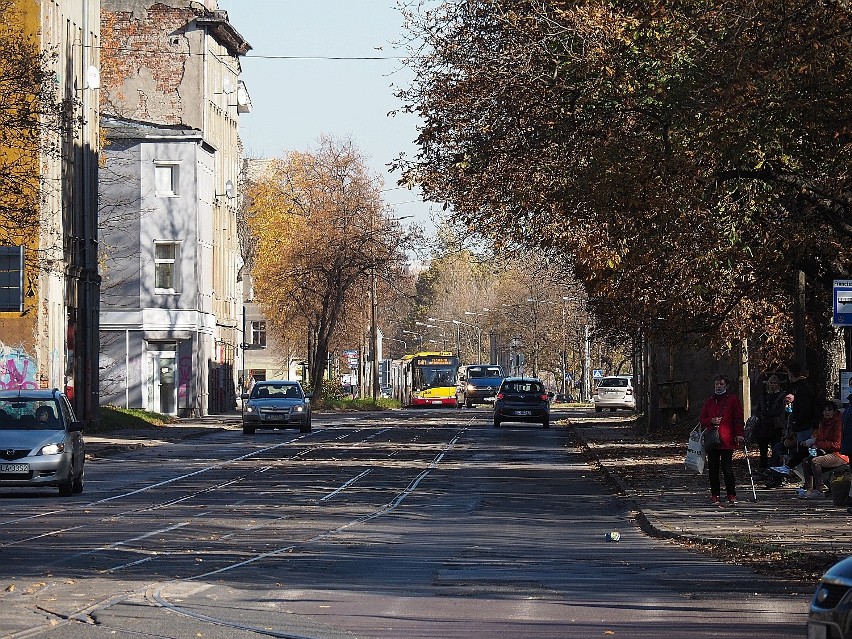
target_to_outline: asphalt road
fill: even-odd
[[[649,538],[635,527],[630,509],[584,462],[568,428],[513,424],[494,430],[486,411],[409,411],[378,414],[314,415],[314,432],[261,431],[249,438],[237,428],[178,443],[132,451],[87,463],[85,493],[61,500],[54,491],[7,490],[0,493],[0,637],[94,638],[287,637],[311,639],[440,637],[445,638],[733,637],[768,638],[803,637],[808,598],[742,567],[691,552],[669,542]],[[620,533],[620,541],[607,540],[611,531]]]

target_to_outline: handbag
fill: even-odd
[[[705,463],[705,450],[700,429],[698,425],[691,431],[689,438],[686,457],[684,463],[686,470],[691,471],[697,474],[703,474]]]
[[[721,440],[718,427],[709,427],[703,431],[702,439],[705,451],[715,450],[719,448],[721,444]]]

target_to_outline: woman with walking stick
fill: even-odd
[[[744,417],[742,404],[737,396],[730,392],[730,383],[727,376],[719,374],[714,379],[714,394],[705,401],[700,417],[700,423],[704,429],[712,504],[720,505],[720,468],[724,479],[728,503],[734,506],[737,502],[735,479],[733,468],[733,452],[738,445],[744,444]]]

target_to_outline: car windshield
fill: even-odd
[[[539,382],[529,381],[515,381],[506,384],[504,391],[508,393],[531,393],[542,394],[544,391],[543,385]]]
[[[59,415],[58,405],[56,401],[52,399],[47,400],[22,397],[0,400],[0,430],[15,430],[19,429],[34,430],[62,430],[63,428]]]
[[[302,399],[302,393],[297,385],[289,384],[280,384],[282,385],[268,384],[261,385],[257,384],[253,390],[251,396],[252,399],[260,399],[264,398],[279,399],[287,398],[294,399]]]
[[[477,367],[468,369],[468,374],[469,378],[497,378],[502,377],[502,370],[498,367]]]
[[[603,387],[628,387],[630,381],[626,378],[603,378],[598,386]]]

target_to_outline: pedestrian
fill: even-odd
[[[791,403],[792,407],[791,422],[792,430],[796,437],[797,445],[812,437],[812,432],[816,427],[820,417],[817,407],[816,395],[808,380],[808,371],[796,362],[792,362],[787,367],[791,388],[787,398]]]
[[[813,436],[801,444],[805,485],[797,491],[797,497],[808,499],[822,499],[827,488],[823,486],[823,471],[836,468],[849,463],[849,457],[841,451],[842,430],[841,417],[835,402],[830,400],[825,402],[822,417]]]
[[[700,422],[706,433],[715,429],[719,436],[719,446],[707,449],[707,458],[712,504],[720,505],[720,468],[724,478],[728,504],[734,505],[737,503],[735,479],[733,468],[733,452],[738,445],[744,444],[744,416],[742,404],[737,396],[730,391],[730,382],[726,375],[719,374],[714,379],[714,394],[705,401],[700,416]]]
[[[757,422],[754,432],[754,438],[760,453],[759,470],[766,471],[770,464],[769,455],[782,440],[785,423],[785,406],[784,395],[780,387],[780,381],[777,375],[772,375],[767,379],[765,388],[758,402],[755,414]],[[773,460],[774,464],[780,464],[780,460]]]

